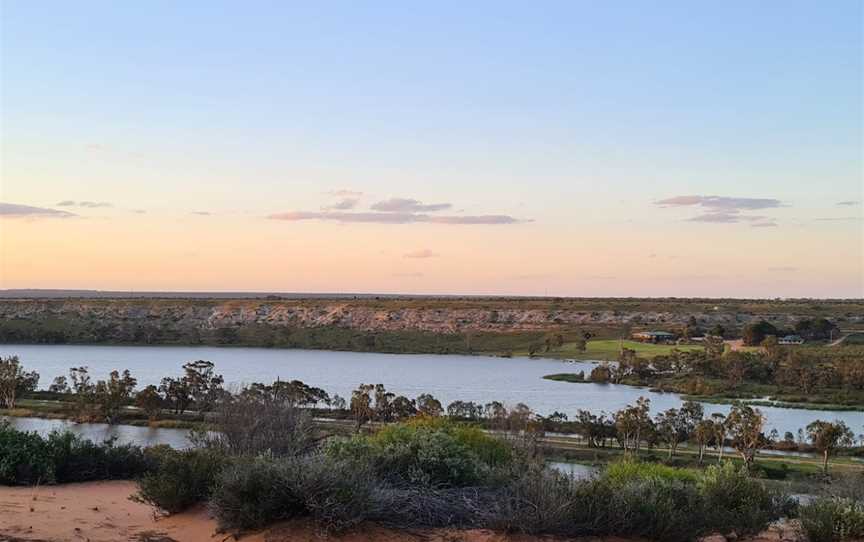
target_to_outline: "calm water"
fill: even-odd
[[[134,444],[142,446],[151,446],[161,444],[167,444],[176,448],[189,448],[191,444],[188,438],[189,431],[182,429],[158,428],[141,427],[125,425],[111,425],[95,423],[89,423],[79,424],[63,420],[32,418],[0,417],[8,421],[12,427],[22,431],[35,432],[46,435],[54,430],[65,431],[70,431],[84,438],[97,442],[116,437],[118,444]]]
[[[26,368],[41,373],[40,386],[46,388],[55,376],[67,375],[70,366],[89,366],[93,379],[105,378],[112,369],[129,369],[138,380],[139,388],[151,384],[158,384],[162,377],[180,375],[182,363],[200,359],[214,361],[218,373],[223,374],[227,385],[297,379],[347,398],[359,383],[382,383],[391,391],[411,397],[430,392],[445,405],[456,399],[485,403],[496,399],[510,405],[523,402],[542,415],[558,410],[572,416],[578,409],[613,412],[633,402],[641,395],[650,397],[653,412],[680,406],[681,400],[677,394],[652,393],[647,390],[625,386],[593,384],[576,384],[544,380],[541,376],[553,373],[591,371],[591,363],[566,363],[558,360],[447,355],[411,355],[249,348],[143,346],[0,345],[0,355],[18,355]],[[794,433],[816,419],[845,421],[856,434],[864,432],[864,412],[838,412],[760,407],[768,419],[766,432],[776,428],[782,435],[786,430]],[[728,412],[729,406],[704,404],[706,413]],[[156,431],[144,428],[131,428],[143,431]]]

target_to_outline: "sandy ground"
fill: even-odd
[[[130,501],[128,497],[135,492],[135,484],[127,481],[114,481],[37,487],[0,487],[0,542],[124,542],[226,542],[236,540],[236,536],[217,532],[216,524],[203,506],[169,517],[157,517],[151,507]],[[366,525],[336,537],[323,537],[309,521],[294,521],[276,525],[262,532],[249,533],[239,538],[244,542],[319,542],[326,540],[345,542],[542,542],[553,542],[553,538],[510,535],[481,530],[465,531],[442,530],[412,531],[394,531],[374,525]],[[788,532],[770,532],[752,540],[756,542],[795,540]],[[617,538],[587,538],[580,542],[627,542]],[[724,537],[705,539],[712,542],[726,541]]]
[[[169,517],[156,517],[151,507],[131,501],[127,498],[135,491],[134,483],[126,481],[114,481],[39,487],[0,487],[0,542],[36,541],[113,542],[127,541],[148,542],[218,542],[234,540],[234,536],[217,532],[216,523],[203,507]],[[332,539],[344,542],[386,542],[409,541],[438,542],[530,542],[538,540],[533,537],[509,536],[488,531],[451,531],[443,530],[416,532],[393,531],[372,525],[365,526]],[[250,533],[240,538],[245,542],[320,542],[324,539],[308,521],[296,521],[277,525],[263,532]]]

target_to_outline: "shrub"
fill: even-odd
[[[864,537],[864,503],[852,499],[823,497],[815,499],[811,502],[800,507],[799,514],[802,528],[811,542],[830,542],[850,540],[859,540]]]
[[[695,482],[698,478],[696,472],[691,470],[672,467],[658,463],[646,462],[630,459],[625,459],[608,464],[603,472],[603,477],[615,486],[624,485],[631,482],[648,480],[661,481]]]
[[[69,432],[53,432],[46,438],[36,433],[21,432],[11,428],[8,424],[0,424],[0,484],[21,484],[62,483],[137,477],[151,466],[140,447],[129,445],[117,446],[113,440],[98,444]]]
[[[382,478],[392,483],[402,485],[419,485],[429,487],[462,487],[481,484],[489,479],[495,468],[505,465],[512,457],[512,451],[507,444],[485,433],[477,427],[453,422],[445,419],[420,418],[404,423],[387,426],[371,436],[359,436],[327,445],[327,456],[338,460],[367,465]]]
[[[219,476],[212,495],[211,506],[223,528],[248,528],[259,527],[271,522],[301,516],[312,516],[324,531],[339,531],[369,519],[383,519],[391,515],[388,505],[393,504],[393,499],[386,498],[384,489],[372,472],[356,465],[317,455],[303,458],[261,458],[239,461],[224,470]]]
[[[286,402],[264,397],[255,396],[248,389],[243,393],[219,404],[216,410],[215,424],[219,429],[218,433],[206,433],[201,443],[207,446],[219,448],[229,455],[250,455],[295,456],[310,452],[316,445],[312,417],[307,409],[303,409]]]
[[[133,498],[137,501],[151,505],[169,514],[181,511],[196,503],[206,501],[209,497],[217,476],[227,464],[226,457],[217,451],[197,449],[179,451],[161,448],[149,456],[154,462],[153,469],[138,481],[139,491]]]
[[[714,465],[705,470],[697,485],[705,503],[705,514],[708,527],[716,530],[727,531],[733,528],[739,532],[752,532],[760,530],[767,524],[783,515],[791,515],[794,511],[795,502],[788,497],[766,488],[762,483],[748,475],[745,469],[737,469],[730,461],[720,465]]]
[[[384,488],[372,471],[367,468],[358,468],[357,465],[341,461],[333,462],[322,456],[314,456],[305,462],[299,486],[299,491],[303,497],[305,506],[308,512],[324,531],[340,531],[365,521],[385,517],[389,512],[386,506],[386,500],[381,498]]]
[[[298,460],[277,461],[270,458],[255,458],[236,461],[221,472],[213,489],[210,505],[223,528],[233,528],[246,529],[262,527],[268,523],[303,515],[306,511],[302,496],[298,493],[298,484],[303,466]]]
[[[133,445],[116,445],[115,440],[108,440],[101,444],[96,444],[89,440],[85,440],[71,433],[52,432],[47,439],[47,445],[54,463],[56,482],[61,483],[116,479],[130,479],[142,474],[151,466],[141,448]]]
[[[535,467],[516,475],[498,491],[488,505],[479,507],[483,526],[490,528],[508,531],[517,531],[530,534],[546,533],[560,535],[570,535],[580,530],[578,525],[573,521],[577,506],[576,495],[580,483],[558,471]]]
[[[2,422],[0,426],[0,483],[5,485],[51,483],[55,482],[54,461],[43,438],[36,433],[23,432],[13,429],[8,423]]]

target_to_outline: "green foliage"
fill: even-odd
[[[612,486],[622,486],[635,481],[642,481],[646,480],[663,481],[695,482],[698,478],[697,471],[672,467],[657,463],[639,461],[627,458],[609,464],[603,472],[603,476]]]
[[[244,529],[259,528],[271,522],[288,519],[301,515],[306,512],[302,497],[298,492],[297,482],[302,472],[302,467],[298,461],[278,461],[270,458],[260,457],[239,460],[225,469],[219,476],[213,490],[210,503],[217,516],[222,527]]]
[[[490,436],[477,427],[453,422],[443,418],[418,418],[407,422],[390,425],[369,436],[356,436],[350,439],[331,443],[327,448],[327,453],[330,457],[369,466],[382,477],[393,482],[424,485],[434,487],[458,487],[481,483],[491,475],[492,469],[503,465],[511,459],[512,451],[505,443]]]
[[[0,423],[0,484],[7,485],[49,483],[55,482],[54,469],[54,462],[44,439],[36,433],[21,432],[11,428],[7,423]]]
[[[818,498],[807,504],[800,507],[799,514],[802,527],[811,542],[829,542],[861,540],[864,536],[864,502],[841,498]]]
[[[387,509],[382,498],[381,485],[370,471],[351,464],[316,455],[302,458],[259,458],[239,460],[219,474],[211,500],[211,506],[223,528],[256,528],[275,521],[299,517],[312,517],[324,531],[339,531],[369,519],[385,517]]]
[[[794,511],[795,501],[768,489],[759,481],[749,476],[744,468],[738,469],[729,461],[723,464],[710,466],[700,477],[697,486],[705,504],[704,511],[707,525],[720,531],[734,525],[737,531],[752,532],[761,529],[768,523],[781,515],[791,515]]]
[[[140,447],[129,445],[118,446],[112,440],[97,444],[68,432],[53,432],[47,437],[43,437],[34,432],[30,433],[18,431],[5,424],[0,424],[0,484],[15,485],[80,482],[84,481],[131,478],[146,471],[151,465]]]
[[[221,454],[212,450],[195,449],[179,451],[168,448],[159,448],[150,455],[155,464],[152,469],[138,481],[139,491],[134,497],[138,502],[149,504],[167,513],[175,513],[183,510],[196,503],[205,501],[209,498],[217,476],[227,464],[226,458]]]

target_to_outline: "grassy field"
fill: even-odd
[[[701,345],[668,345],[644,343],[630,340],[620,341],[616,339],[589,340],[585,352],[578,351],[576,342],[567,342],[560,348],[538,354],[544,357],[606,361],[613,361],[617,359],[622,346],[636,351],[638,355],[645,357],[651,357],[668,354],[675,349],[687,351],[704,349]],[[517,353],[521,355],[527,355],[527,351]]]

